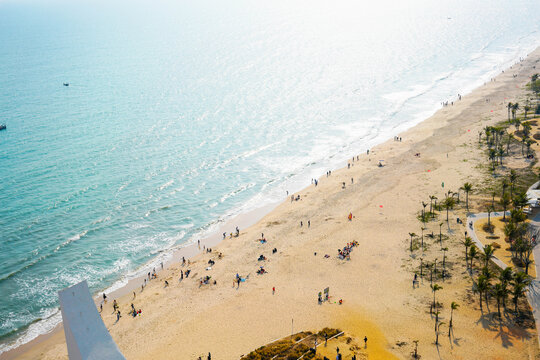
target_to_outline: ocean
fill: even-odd
[[[287,192],[296,192],[330,169],[346,165],[346,160],[420,122],[438,109],[443,101],[452,101],[490,79],[540,45],[540,2],[536,0],[496,1],[281,1],[134,1],[0,0],[0,122],[7,125],[0,137],[0,354],[51,330],[61,320],[56,291],[85,279],[94,293],[118,287],[139,272],[168,257],[171,250],[197,240],[236,215],[284,200]]]

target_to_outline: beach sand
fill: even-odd
[[[524,88],[540,58],[538,48],[526,59],[450,106],[444,107],[430,118],[401,134],[389,134],[389,138],[399,135],[403,141],[390,140],[372,149],[369,154],[351,154],[351,167],[333,171],[330,176],[321,175],[318,187],[312,185],[300,192],[301,200],[292,202],[288,198],[254,225],[241,231],[239,237],[225,240],[213,248],[213,253],[201,253],[192,258],[190,267],[175,262],[159,273],[142,292],[138,284],[135,300],[130,291],[118,299],[123,316],[117,324],[112,307],[112,298],[104,305],[103,319],[126,359],[193,359],[211,352],[214,359],[234,359],[272,341],[300,331],[317,331],[325,327],[337,327],[358,338],[369,337],[367,353],[371,359],[409,358],[414,348],[413,340],[419,340],[418,350],[423,359],[537,359],[540,353],[535,329],[501,325],[493,317],[493,304],[490,314],[480,312],[477,297],[471,290],[472,283],[463,265],[464,247],[460,244],[466,227],[456,223],[456,217],[466,218],[464,210],[450,211],[450,222],[445,222],[445,213],[435,222],[428,223],[425,233],[438,233],[441,221],[446,246],[451,279],[439,282],[443,289],[437,292],[437,299],[442,305],[440,318],[448,325],[450,302],[455,301],[461,305],[454,313],[454,337],[450,340],[443,325],[439,347],[435,346],[434,321],[428,310],[433,297],[428,280],[424,278],[417,289],[412,288],[413,269],[418,269],[421,250],[416,250],[414,258],[409,255],[409,232],[420,234],[422,225],[417,217],[424,201],[429,203],[429,195],[437,195],[440,200],[448,190],[456,191],[466,182],[477,183],[486,175],[481,166],[487,161],[483,150],[478,147],[478,131],[507,118],[506,104],[523,96]],[[4,354],[0,358],[37,359],[62,359],[67,357],[63,333],[56,333],[21,350]],[[352,252],[350,261],[337,259],[337,250],[355,239],[359,244]],[[426,237],[426,260],[444,257],[434,240]],[[318,304],[316,295],[326,287],[330,288],[330,301]],[[128,315],[131,303],[142,310],[142,316],[134,318]],[[232,284],[237,273],[248,279],[238,288]],[[218,283],[199,286],[199,279],[207,275]],[[179,283],[179,272],[191,268],[191,275]],[[211,270],[205,270],[209,258],[217,261]],[[267,274],[255,274],[260,265],[264,265]],[[256,261],[261,253],[267,257],[266,261]],[[384,167],[377,167],[378,159],[384,159]],[[268,242],[260,244],[261,232]],[[354,216],[351,222],[346,218],[351,211]],[[223,253],[223,259],[218,259],[217,252]],[[171,284],[164,288],[165,279]]]

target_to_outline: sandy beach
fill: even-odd
[[[119,295],[111,294],[103,307],[102,317],[112,336],[127,359],[195,359],[210,352],[215,359],[236,359],[265,344],[299,331],[317,331],[325,327],[336,327],[359,339],[367,336],[369,340],[365,354],[371,359],[410,358],[414,340],[419,340],[418,350],[423,359],[535,359],[540,357],[536,329],[498,323],[492,316],[495,309],[482,313],[463,263],[464,251],[461,243],[466,225],[456,223],[456,218],[466,218],[462,205],[449,213],[449,222],[445,223],[446,214],[441,214],[438,221],[427,223],[425,233],[439,233],[441,223],[448,251],[446,255],[451,278],[439,282],[443,289],[437,292],[437,299],[442,305],[440,317],[448,324],[451,301],[461,305],[454,315],[454,337],[450,340],[444,326],[439,347],[435,346],[434,321],[428,310],[432,295],[428,280],[423,279],[417,289],[412,287],[413,272],[419,265],[420,252],[409,254],[409,232],[420,234],[422,224],[417,218],[423,202],[429,202],[429,195],[436,195],[440,200],[448,190],[457,191],[465,182],[480,183],[487,174],[480,168],[487,158],[478,144],[478,132],[485,127],[507,119],[506,103],[522,98],[531,75],[540,71],[540,50],[536,49],[527,58],[451,105],[443,107],[432,116],[404,133],[388,134],[389,140],[365,153],[351,154],[350,166],[321,176],[316,187],[314,183],[295,195],[301,198],[292,202],[289,197],[255,224],[246,229],[240,228],[240,235],[217,243],[220,237],[201,242],[201,249],[191,248],[193,256],[184,266],[178,260],[157,270],[157,276],[141,291],[142,278],[135,281]],[[58,331],[25,347],[1,355],[0,359],[66,359],[67,355],[63,332]],[[428,246],[423,259],[443,258],[435,239],[425,238]],[[356,240],[349,260],[338,259],[337,250]],[[317,295],[327,287],[331,288],[329,301],[318,304]],[[114,297],[118,302],[123,315],[118,323],[112,307]],[[132,302],[143,314],[135,318],[128,315]],[[190,275],[180,281],[180,272],[190,269]],[[200,278],[211,276],[209,284],[200,284]],[[238,285],[235,281],[236,273],[246,280]],[[259,275],[256,271],[263,265],[266,273]],[[207,246],[213,248],[211,253],[202,250]],[[261,253],[267,260],[257,261]],[[402,141],[394,141],[393,136],[400,136]],[[209,270],[209,260],[216,261]],[[376,166],[383,159],[384,167]],[[260,242],[262,233],[267,242]]]

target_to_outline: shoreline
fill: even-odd
[[[271,204],[244,214],[239,214],[230,219],[218,228],[214,234],[210,234],[206,237],[201,239],[201,246],[208,245],[213,247],[227,243],[221,239],[220,232],[224,227],[238,225],[241,227],[241,238],[244,238],[243,228],[250,227],[271,214],[275,209],[288,203],[287,198],[286,200]],[[11,359],[23,354],[28,350],[56,336],[61,330],[60,325],[52,333],[41,335],[37,338],[25,344],[1,354],[0,359]],[[192,243],[174,251],[170,258],[166,263],[165,271],[170,271],[173,267],[177,265],[182,256],[189,258],[197,258],[198,255],[205,255],[198,249],[196,244]],[[130,279],[126,285],[108,294],[109,299],[124,297],[134,289],[138,288],[144,275],[133,279]],[[426,122],[436,115],[431,116],[410,126],[405,130],[400,130],[400,132],[408,132]],[[371,153],[378,157],[378,148],[391,144],[391,140],[387,139],[375,146]],[[313,186],[308,186],[299,191],[303,193],[313,190]],[[337,169],[331,171],[341,173],[347,171],[346,167]],[[435,114],[445,110],[447,108],[443,107],[436,111]],[[481,85],[471,91],[473,92],[484,87]],[[467,99],[470,93],[463,94],[463,99]],[[95,299],[99,300],[99,292]],[[533,52],[539,52],[537,47]],[[234,238],[231,240],[227,237],[227,241],[231,242]],[[143,265],[139,269],[146,267],[148,265]],[[365,154],[359,156],[366,158]],[[160,276],[161,270],[157,272]]]

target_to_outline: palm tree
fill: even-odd
[[[510,170],[510,175],[509,175],[511,191],[510,196],[512,199],[513,195],[514,185],[515,185],[517,178],[517,174],[515,170],[513,169]]]
[[[500,161],[500,165],[503,165],[503,159],[504,153],[505,153],[503,148],[501,147],[497,150],[497,154],[498,156]]]
[[[438,345],[439,345],[438,338],[439,338],[440,328],[443,324],[446,324],[443,322],[439,322],[441,323],[436,324],[436,332],[435,330],[436,336],[436,340],[435,344]]]
[[[452,327],[453,329],[453,312],[455,309],[456,311],[459,306],[460,305],[455,302],[452,302],[451,305],[451,315],[449,323],[449,331],[448,335],[450,338],[450,334]]]
[[[494,274],[493,273],[489,268],[488,266],[484,266],[481,270],[481,275],[485,277],[488,282],[492,279]]]
[[[527,115],[528,111],[532,110],[530,109],[532,108],[528,105],[525,105],[524,108],[524,117],[525,121],[527,119]]]
[[[527,156],[531,155],[530,154],[530,149],[532,144],[536,143],[536,142],[530,139],[527,139],[526,142],[527,152]]]
[[[440,244],[442,247],[442,227],[443,223],[441,223],[439,224],[440,228],[440,232],[439,237]]]
[[[492,162],[492,166],[494,170],[495,168],[495,164],[496,154],[497,154],[495,150],[493,149],[489,149],[489,160],[493,161]]]
[[[508,267],[503,270],[500,273],[498,278],[501,284],[504,288],[506,292],[504,297],[502,297],[502,300],[504,309],[506,309],[506,300],[508,292],[507,286],[513,278],[514,276],[511,267]]]
[[[413,232],[414,233],[409,233],[410,239],[410,252],[414,251],[413,250],[412,248],[413,244],[413,237],[417,235]]]
[[[488,265],[489,260],[493,257],[494,251],[495,249],[491,246],[493,245],[487,244],[489,245],[485,245],[483,251],[484,251],[485,263],[486,268]]]
[[[513,104],[510,102],[507,104],[508,114],[508,120],[510,120],[510,114],[512,107]]]
[[[470,264],[471,272],[473,269],[473,261],[477,256],[478,252],[476,246],[474,245],[473,244],[470,248],[469,254],[470,260]]]
[[[425,208],[426,210],[427,203],[426,203],[422,201],[423,210],[422,215],[422,220],[425,225],[426,220],[425,213]]]
[[[501,318],[500,306],[501,300],[507,296],[508,291],[505,285],[501,283],[495,284],[495,285],[493,289],[493,293],[496,298],[497,302],[497,306],[498,314],[499,318]]]
[[[518,103],[514,103],[512,106],[512,110],[511,108],[513,118],[515,119],[516,117],[516,113],[519,108],[519,104]]]
[[[517,193],[513,200],[513,203],[514,207],[520,210],[528,204],[528,198],[526,194],[526,192],[519,192],[521,193]]]
[[[449,209],[453,208],[454,204],[455,206],[455,201],[453,197],[449,196],[450,197],[446,197],[443,204],[447,211],[447,218],[446,220],[448,223],[449,219]]]
[[[442,288],[442,287],[437,284],[432,284],[434,285],[430,285],[431,288],[433,292],[433,308],[436,308],[436,292],[444,288]]]
[[[518,310],[518,304],[519,298],[523,296],[524,295],[524,291],[526,287],[530,282],[528,275],[522,272],[521,272],[514,274],[513,282],[512,283],[513,289],[512,291],[513,299],[515,307],[515,311],[517,314]]]
[[[424,231],[427,229],[423,227],[421,229],[422,232],[421,235],[422,233],[421,238],[421,243],[422,251],[424,251],[424,242],[423,244],[424,236]]]
[[[513,278],[513,276],[512,267],[508,267],[501,271],[501,272],[498,277],[500,282],[508,284]]]
[[[465,246],[466,265],[467,269],[469,267],[468,264],[468,250],[473,244],[473,242],[471,238],[467,236],[466,238],[465,236],[465,241],[463,243]]]
[[[488,206],[487,208],[488,216],[488,228],[490,225],[490,215],[492,211],[493,213],[493,209],[494,210],[492,206]]]
[[[461,190],[462,188],[466,193],[466,206],[467,212],[469,212],[468,201],[468,197],[469,193],[472,189],[472,184],[468,182],[467,182],[462,186]]]
[[[488,289],[489,287],[491,278],[493,277],[493,272],[489,270],[490,269],[486,266],[484,266],[481,271],[480,275],[478,276],[482,276],[486,280],[488,284]],[[486,304],[488,303],[488,297],[489,293],[488,291],[484,292],[484,293]]]
[[[476,290],[479,294],[480,303],[480,307],[481,311],[483,309],[482,304],[482,296],[489,288],[489,284],[486,278],[482,275],[481,274],[478,278],[477,285],[477,290]]]
[[[509,147],[511,142],[514,138],[514,135],[512,134],[508,134],[507,148],[506,150],[507,156],[509,153]]]
[[[434,214],[433,209],[432,203],[433,205],[433,200],[435,200],[438,198],[434,195],[431,195],[429,196],[430,200],[430,212],[433,218]]]
[[[445,265],[446,253],[448,251],[448,247],[446,247],[442,249],[443,253],[443,280],[444,280],[445,269]]]
[[[506,211],[508,206],[511,202],[510,197],[508,194],[503,194],[503,195],[500,200],[500,203],[503,207],[503,222],[505,221]]]

